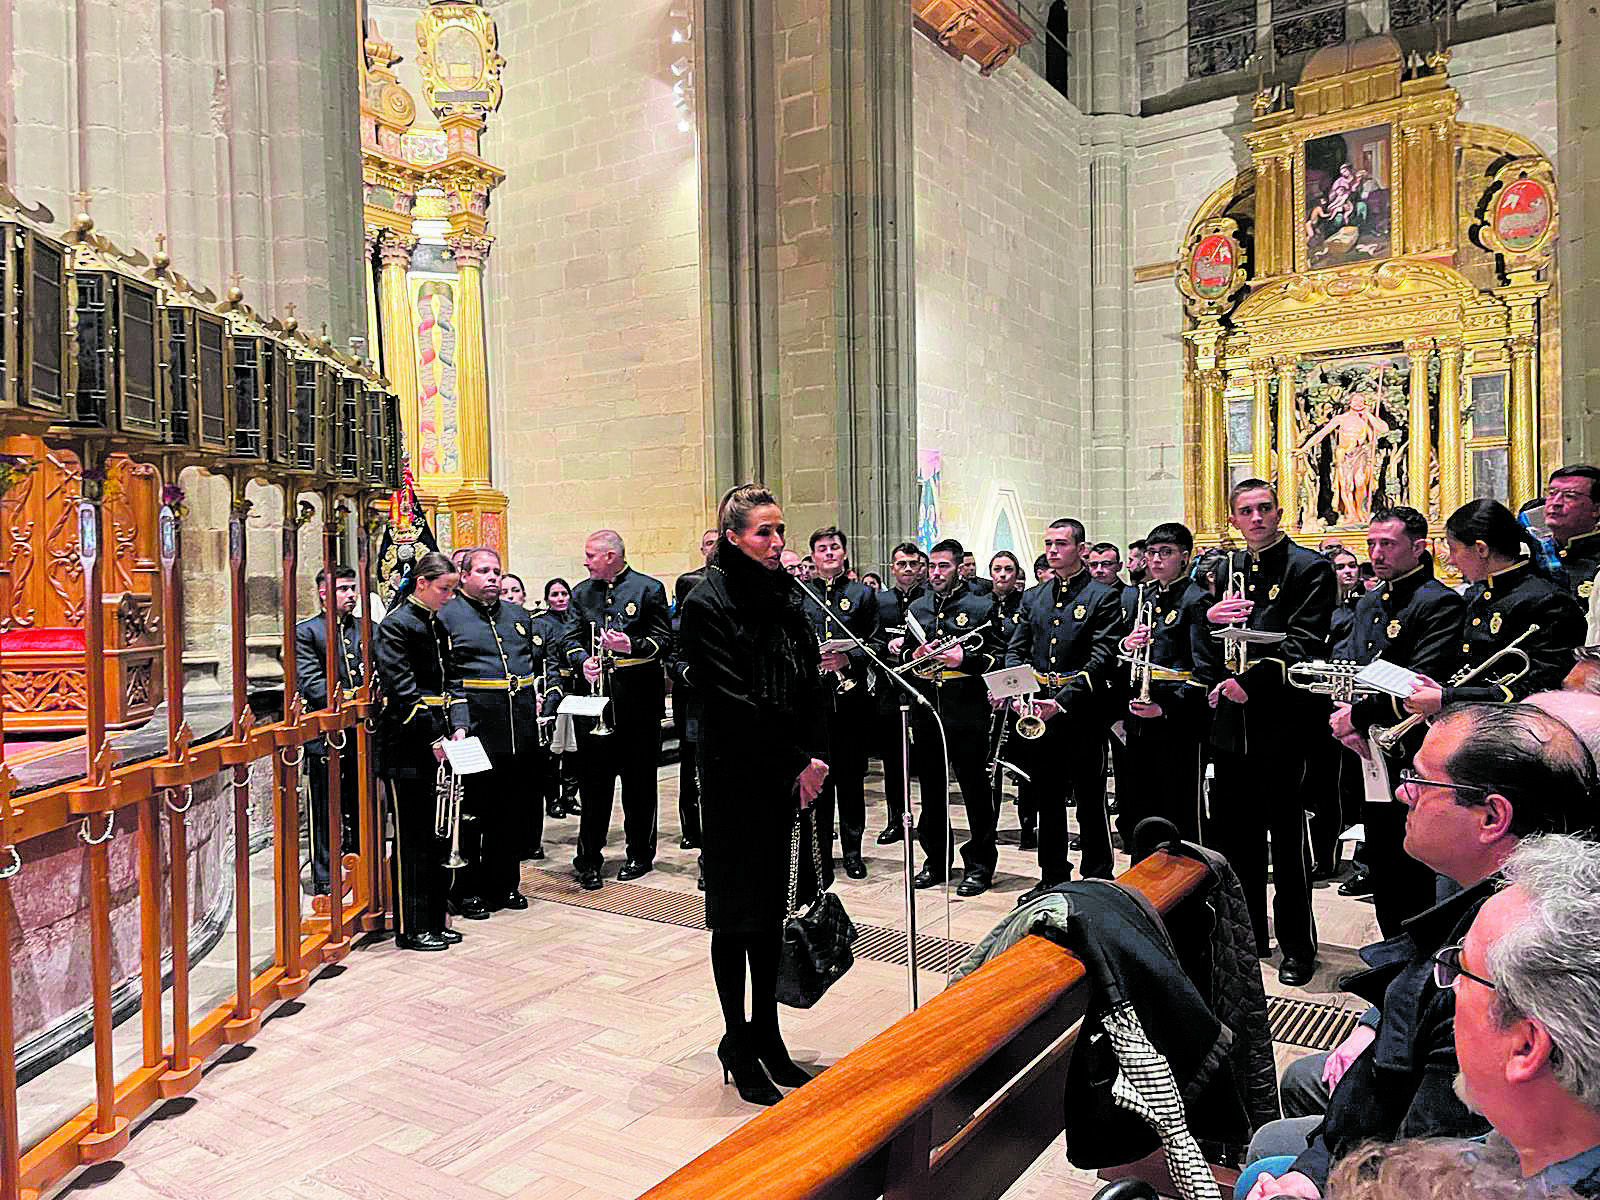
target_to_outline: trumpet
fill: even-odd
[[[1211,631],[1211,637],[1224,641],[1224,661],[1227,668],[1234,675],[1243,674],[1249,667],[1249,648],[1252,643],[1273,644],[1283,641],[1287,635],[1248,628],[1247,623]],[[1227,588],[1224,596],[1225,600],[1245,599],[1245,581],[1242,573],[1230,569]]]
[[[1292,664],[1288,669],[1288,681],[1291,685],[1313,693],[1326,695],[1338,702],[1349,703],[1357,698],[1381,694],[1383,690],[1358,681],[1356,677],[1365,665],[1351,660],[1313,660]]]
[[[1138,599],[1135,629],[1143,628],[1146,632],[1144,644],[1140,647],[1132,650],[1125,656],[1130,665],[1130,685],[1136,689],[1136,700],[1142,704],[1150,704],[1151,696],[1153,638],[1151,634],[1157,621],[1154,600],[1146,600],[1146,584],[1140,584],[1138,588]]]
[[[610,671],[612,656],[610,651],[604,648],[602,642],[603,622],[592,624],[592,657],[598,659],[600,666],[600,672],[594,687],[593,695],[602,699],[606,698],[606,682]],[[608,737],[615,731],[607,724],[606,713],[603,708],[595,722],[591,735],[597,737]]]
[[[1045,721],[1037,713],[1034,702],[1034,694],[1030,692],[1017,698],[1018,715],[1016,730],[1018,736],[1026,740],[1036,740],[1045,734]]]
[[[1531,667],[1531,657],[1519,645],[1539,630],[1540,625],[1531,623],[1524,632],[1476,666],[1463,668],[1450,678],[1446,686],[1454,687],[1480,679],[1503,659],[1520,659],[1520,666],[1483,680],[1488,684],[1507,688],[1525,675]],[[1424,714],[1412,714],[1396,724],[1380,730],[1373,730],[1370,736],[1371,747],[1386,753],[1393,750],[1410,730],[1425,719]]]
[[[461,777],[451,769],[447,759],[439,763],[436,774],[436,794],[435,835],[440,838],[449,837],[449,850],[442,865],[447,869],[456,870],[469,865],[460,852],[460,832],[464,786]]]
[[[934,680],[943,668],[943,664],[937,660],[939,655],[957,647],[975,650],[983,641],[983,630],[991,623],[986,621],[967,632],[924,643],[927,652],[892,669],[892,673],[898,675],[908,671],[925,680]]]
[[[834,669],[830,671],[824,668],[819,668],[822,674],[830,674],[834,676],[836,693],[841,695],[855,688],[857,682],[847,677],[843,669]],[[823,640],[819,637],[819,646]]]

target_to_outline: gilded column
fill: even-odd
[[[1391,195],[1400,197],[1403,208],[1401,236],[1404,242],[1395,251],[1400,254],[1416,253],[1423,248],[1423,232],[1428,206],[1424,184],[1430,177],[1427,173],[1424,155],[1425,142],[1420,129],[1415,125],[1403,127],[1401,142],[1402,155],[1396,180]]]
[[[1432,344],[1428,338],[1405,342],[1405,348],[1410,364],[1408,420],[1408,501],[1410,506],[1425,514],[1428,510],[1429,482],[1431,458],[1429,407],[1427,385],[1427,367]]]
[[[1253,399],[1252,412],[1252,473],[1257,479],[1270,480],[1272,472],[1273,433],[1270,408],[1270,360],[1263,359],[1252,362]]]
[[[1218,532],[1222,526],[1222,512],[1221,499],[1224,487],[1225,461],[1223,440],[1224,432],[1224,415],[1222,409],[1223,377],[1220,371],[1209,369],[1198,373],[1197,378],[1200,389],[1200,504],[1198,524],[1203,531]]]
[[[1258,170],[1256,238],[1257,261],[1253,264],[1256,278],[1267,278],[1277,273],[1278,254],[1277,187],[1279,171],[1279,161],[1275,154],[1261,160]]]
[[[1540,485],[1537,463],[1537,427],[1533,363],[1536,344],[1534,336],[1523,334],[1511,338],[1510,500],[1513,511],[1537,493]]]
[[[407,273],[418,238],[385,231],[379,243],[380,262],[379,311],[382,334],[382,368],[399,397],[407,456],[416,454],[419,443],[417,356],[415,330],[407,288]]]
[[[367,342],[367,356],[377,363],[380,357],[378,302],[374,286],[372,264],[380,234],[377,228],[370,226],[365,229],[364,252],[362,269],[363,291],[366,308]]]
[[[1440,361],[1439,430],[1438,458],[1440,482],[1438,519],[1447,519],[1462,503],[1462,485],[1465,477],[1462,433],[1461,374],[1463,347],[1459,340],[1451,339],[1438,341]]]
[[[482,270],[492,239],[486,236],[464,234],[448,239],[458,269],[457,346],[458,441],[460,470],[464,483],[486,485],[490,483],[489,417],[485,346],[486,342],[482,296]]]
[[[1291,357],[1281,357],[1273,360],[1278,389],[1277,422],[1278,493],[1280,504],[1284,511],[1281,523],[1287,528],[1295,528],[1300,522],[1298,475],[1299,461],[1296,452],[1299,442],[1295,388],[1298,359]]]
[[[1444,120],[1431,128],[1433,147],[1433,170],[1430,207],[1436,222],[1433,248],[1444,250],[1453,249],[1455,242],[1455,173],[1453,137],[1453,123]]]

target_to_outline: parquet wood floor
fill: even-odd
[[[381,1196],[449,1200],[627,1200],[700,1153],[754,1114],[722,1080],[713,1051],[721,1030],[703,931],[537,901],[525,912],[501,912],[486,922],[458,922],[467,940],[443,955],[400,952],[387,939],[362,946],[340,967],[324,970],[306,996],[277,1010],[254,1042],[212,1061],[193,1095],[168,1102],[143,1120],[120,1159],[82,1172],[57,1193],[83,1200],[372,1200]],[[785,1035],[798,1062],[826,1067],[907,1011],[905,968],[861,961],[813,1011],[783,1013]],[[868,880],[838,884],[853,917],[872,924],[903,923],[898,846],[877,847],[871,837],[882,825],[881,789],[869,790]],[[982,935],[1034,879],[1009,807],[1002,820],[1001,868],[995,891],[970,901],[951,898],[951,937],[971,941]],[[694,853],[677,849],[675,767],[662,770],[660,868],[640,882],[694,891]],[[1059,1141],[1007,1195],[1017,1199],[1088,1200],[1098,1185],[1066,1165]],[[1375,932],[1370,909],[1319,886],[1316,904],[1325,942],[1357,947]],[[566,871],[577,827],[571,818],[547,825],[548,862],[527,867]],[[1295,993],[1333,1002],[1334,972],[1354,962],[1353,952],[1331,945],[1313,988]],[[945,935],[943,895],[921,893],[918,914],[923,933]],[[924,999],[943,986],[942,976],[922,973]],[[607,876],[619,864],[617,812]],[[1280,1046],[1282,1063],[1299,1052]]]

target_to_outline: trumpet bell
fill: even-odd
[[[1025,740],[1036,740],[1045,734],[1045,721],[1033,713],[1019,717],[1014,728],[1017,735]]]
[[[452,849],[452,851],[441,864],[446,869],[452,869],[452,870],[465,868],[468,864],[467,860],[460,854],[458,850]]]

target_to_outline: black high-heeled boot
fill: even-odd
[[[725,1085],[732,1079],[741,1098],[749,1103],[764,1106],[776,1104],[782,1098],[755,1056],[749,1049],[748,1030],[745,1037],[727,1033],[717,1047],[717,1055],[723,1069]]]
[[[783,1042],[779,1031],[775,1028],[766,1031],[750,1030],[755,1056],[776,1085],[792,1088],[802,1086],[811,1081],[811,1074],[793,1062]]]

